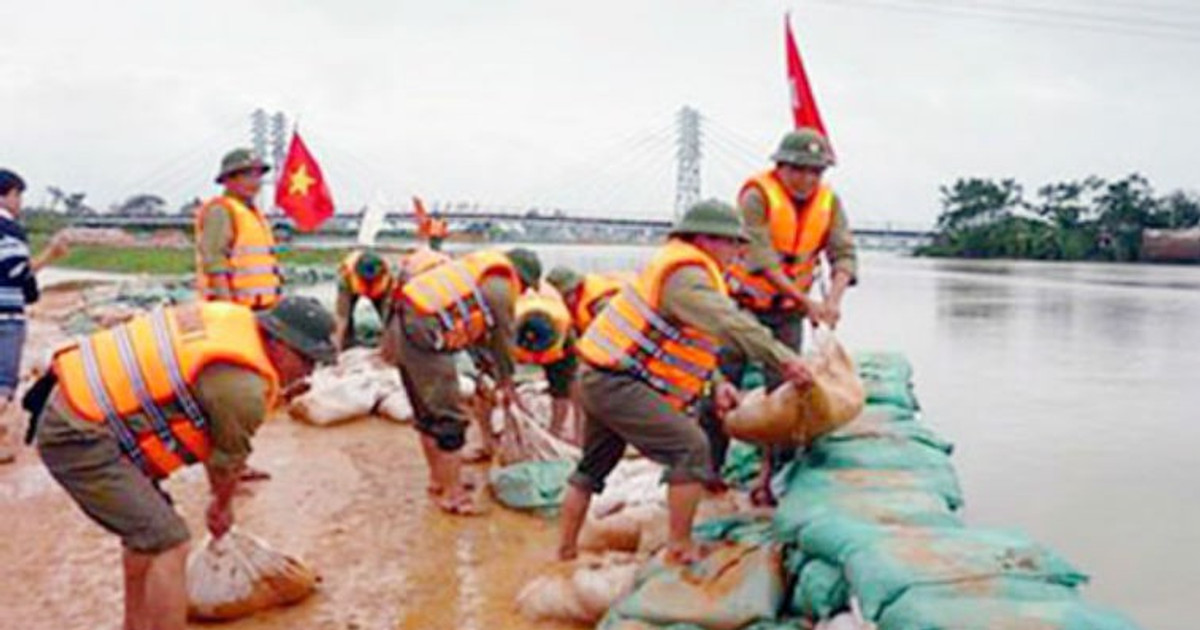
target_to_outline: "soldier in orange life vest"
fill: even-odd
[[[344,350],[355,345],[354,310],[360,298],[369,300],[375,308],[381,321],[386,320],[389,312],[389,301],[396,282],[396,274],[392,272],[386,260],[372,249],[350,252],[340,263],[337,299],[335,309],[337,327],[334,338],[339,343],[339,349]]]
[[[773,157],[775,168],[748,179],[738,199],[751,241],[745,259],[731,266],[728,275],[731,292],[742,307],[752,312],[782,343],[797,351],[801,350],[805,314],[814,322],[835,328],[840,320],[842,298],[846,289],[856,281],[857,259],[853,238],[842,206],[830,187],[821,181],[824,170],[834,164],[834,155],[825,137],[813,128],[802,128],[785,135]],[[809,294],[822,253],[832,266],[832,285],[822,304]],[[731,382],[740,382],[745,369],[746,359],[733,352],[723,354],[721,370]],[[773,503],[768,484],[771,466],[767,464],[754,495],[757,502]],[[720,467],[725,441],[719,432],[713,432],[715,464]],[[767,385],[774,388],[782,379],[770,368],[766,372]],[[717,421],[710,413],[704,418],[711,431]]]
[[[125,629],[184,630],[186,614],[185,564],[189,531],[157,483],[184,465],[204,463],[213,495],[206,513],[207,527],[215,538],[226,534],[233,522],[232,499],[255,432],[277,400],[319,363],[333,360],[333,317],[312,298],[287,297],[271,309],[255,313],[245,306],[221,302],[195,303],[158,309],[60,349],[53,358],[51,371],[33,387],[38,402],[33,403],[37,447],[49,471],[88,516],[123,540],[125,583]]]
[[[566,267],[559,266],[552,269],[546,276],[547,283],[557,288],[572,317],[572,322],[577,334],[582,334],[611,298],[621,289],[622,285],[634,282],[637,276],[630,272],[592,273],[581,275]]]
[[[536,255],[529,250],[518,248],[507,251],[481,250],[436,266],[406,281],[394,301],[386,337],[390,346],[385,353],[396,361],[413,407],[424,453],[430,469],[430,492],[442,509],[451,514],[476,514],[479,510],[460,478],[461,456],[465,429],[470,417],[460,392],[455,354],[460,351],[485,350],[493,361],[498,392],[505,406],[514,403],[512,348],[514,333],[514,310],[517,297],[529,287],[537,287],[542,269]]]
[[[722,414],[736,404],[737,391],[728,383],[712,384],[717,375],[718,347],[729,346],[780,371],[801,387],[811,384],[811,376],[795,352],[773,339],[768,331],[729,299],[723,276],[726,266],[738,256],[746,240],[737,210],[712,199],[691,207],[632,285],[626,286],[612,299],[579,340],[576,348],[582,362],[578,380],[585,421],[583,456],[570,480],[563,506],[559,558],[566,560],[577,555],[577,538],[593,493],[602,491],[605,479],[622,457],[628,443],[664,466],[668,492],[669,529],[668,560],[686,564],[701,555],[691,540],[692,521],[705,484],[713,480],[708,441],[697,421],[695,405],[711,391]]]
[[[513,349],[514,359],[520,363],[540,366],[545,373],[551,398],[551,410],[550,431],[557,436],[577,441],[581,438],[581,410],[575,409],[575,426],[569,437],[565,432],[565,423],[571,404],[571,390],[577,366],[575,351],[576,334],[572,326],[572,318],[557,290],[550,286],[544,286],[538,291],[528,291],[518,299],[515,309],[516,325],[516,337]]]
[[[272,307],[280,298],[282,289],[282,275],[276,255],[278,249],[269,221],[253,204],[260,189],[263,175],[271,168],[248,149],[235,149],[224,156],[216,182],[224,186],[224,193],[205,202],[196,214],[195,235],[197,246],[197,286],[200,299],[206,301],[229,301],[248,306],[256,310]]]

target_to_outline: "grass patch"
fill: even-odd
[[[72,245],[67,255],[55,262],[54,266],[67,268],[120,273],[142,273],[156,275],[177,275],[195,272],[195,252],[191,249],[174,248],[120,247],[92,245]],[[334,249],[290,249],[281,253],[279,258],[283,266],[335,266],[350,250],[338,248]],[[33,234],[31,238],[31,245],[36,253],[40,251],[48,239],[46,234]]]

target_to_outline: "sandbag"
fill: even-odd
[[[528,461],[558,461],[562,460],[577,461],[581,456],[580,448],[556,436],[548,431],[550,401],[548,396],[539,391],[540,387],[536,384],[518,389],[518,395],[530,414],[514,405],[507,414],[503,409],[498,407],[492,410],[491,426],[503,426],[497,454],[501,464],[506,465]]]
[[[362,348],[354,348],[344,352],[339,356],[337,364],[320,368],[309,377],[310,389],[293,400],[288,407],[289,414],[295,419],[319,426],[326,426],[365,417],[371,414],[381,400],[393,392],[403,389],[398,371],[382,359],[377,350]]]
[[[570,562],[554,564],[523,587],[517,597],[517,606],[522,615],[535,621],[550,620],[595,624],[608,610],[612,604],[631,590],[639,564],[638,558],[630,554],[608,553],[600,556],[588,556]]]
[[[828,469],[840,469],[851,468],[881,470],[901,470],[944,469],[952,473],[954,469],[946,452],[917,441],[865,437],[860,439],[822,442],[815,443],[803,456],[805,465],[813,468]]]
[[[660,554],[638,573],[633,592],[613,605],[600,628],[622,628],[638,626],[621,625],[628,619],[654,626],[676,628],[671,624],[691,624],[709,630],[736,630],[756,622],[774,619],[783,597],[783,574],[778,546],[751,546],[734,543],[726,543],[715,547],[703,559],[686,567],[666,565]]]
[[[881,492],[916,491],[932,493],[942,498],[950,510],[957,510],[963,505],[963,495],[956,475],[952,467],[943,467],[906,470],[878,470],[853,468],[839,469],[819,469],[806,467],[800,462],[793,462],[782,474],[787,496],[794,492],[829,494],[839,494],[855,492]]]
[[[406,391],[401,387],[385,395],[375,406],[375,414],[385,419],[400,423],[411,423],[414,419],[414,410]]]
[[[527,461],[490,470],[490,486],[494,495],[499,502],[507,507],[522,510],[546,510],[560,507],[568,478],[575,469],[576,463],[570,460],[558,460],[554,461]]]
[[[189,618],[197,620],[231,620],[247,616],[266,609],[293,604],[305,599],[315,591],[319,578],[313,571],[297,560],[273,549],[262,540],[233,528],[221,539],[208,538],[189,554],[186,568]]]
[[[885,351],[865,351],[854,353],[853,360],[857,368],[858,373],[865,379],[869,378],[907,383],[912,381],[913,375],[913,368],[911,363],[902,353]]]
[[[920,409],[911,383],[902,381],[886,379],[871,375],[867,375],[860,378],[865,394],[865,401],[869,404],[879,404],[892,405],[903,409],[915,411]]]
[[[885,535],[869,543],[845,547],[841,553],[848,584],[861,601],[863,614],[869,619],[878,619],[884,607],[914,585],[943,583],[1008,577],[1039,581],[1071,587],[1084,583],[1088,578],[1053,551],[1017,532],[971,528],[924,528],[890,527]]]
[[[944,498],[931,492],[917,490],[828,492],[816,490],[794,489],[784,495],[774,515],[774,527],[780,539],[788,542],[797,540],[800,531],[811,523],[826,518],[840,517],[855,521],[885,525],[898,525],[936,527],[961,527],[961,521],[948,507]]]
[[[667,544],[669,531],[668,524],[668,512],[664,501],[654,501],[620,505],[612,512],[590,511],[581,531],[578,543],[581,549],[593,551],[625,551],[648,555],[655,553]],[[756,521],[762,515],[752,511],[748,497],[741,493],[727,492],[717,495],[710,495],[703,498],[697,508],[696,522],[702,524],[693,528],[697,539],[748,541],[761,537],[769,520],[760,525]]]
[[[864,400],[863,388],[848,354],[831,334],[818,336],[818,352],[803,359],[813,375],[814,384],[802,392],[788,382],[769,394],[760,388],[753,391],[725,418],[725,429],[731,437],[754,443],[787,446],[803,446],[853,420],[862,411]]]
[[[925,589],[913,589],[888,606],[881,616],[878,625],[879,630],[1135,630],[1139,627],[1121,614],[1074,599],[1033,601],[980,597],[928,597],[921,592]]]
[[[742,487],[748,485],[758,478],[762,467],[762,448],[733,439],[730,444],[721,471],[721,477],[728,483],[736,487]]]
[[[787,613],[813,621],[832,618],[836,613],[846,609],[849,603],[849,589],[839,567],[817,558],[807,558],[797,552],[794,566],[789,566],[789,572],[794,572],[797,576],[794,587],[787,604]]]
[[[864,438],[886,439],[919,442],[949,454],[953,453],[953,444],[940,436],[925,424],[911,421],[913,412],[890,406],[868,404],[856,420],[833,432],[822,437],[814,443],[814,446],[827,442],[852,440]]]

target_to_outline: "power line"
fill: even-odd
[[[1200,42],[1200,24],[1191,23],[1183,24],[1171,21],[1130,15],[1119,16],[1114,14],[1094,15],[1070,12],[1070,16],[1064,15],[1065,10],[1034,6],[985,5],[963,6],[947,6],[939,2],[929,2],[917,0],[807,0],[816,3],[863,9],[878,9],[900,13],[932,15],[989,21],[1002,21],[1045,28],[1059,28],[1096,33],[1119,34],[1185,42]]]

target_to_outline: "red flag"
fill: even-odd
[[[828,140],[829,137],[818,110],[816,101],[806,75],[790,23],[790,16],[785,16],[786,58],[788,81],[789,85],[794,122],[796,128],[805,127],[817,128]]]
[[[281,170],[276,189],[275,203],[294,220],[298,228],[303,231],[312,231],[334,213],[334,203],[319,166],[308,150],[298,133],[294,132],[284,164]]]

